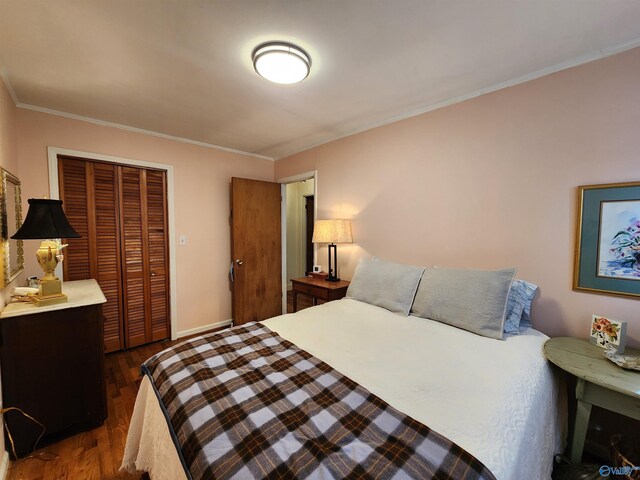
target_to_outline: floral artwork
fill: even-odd
[[[576,245],[573,288],[578,291],[640,298],[640,181],[620,183],[578,186],[578,207]]]
[[[601,347],[606,348],[609,344],[617,348],[618,352],[623,353],[625,340],[626,328],[626,322],[609,319],[603,316],[593,315],[591,327],[591,342]]]
[[[618,201],[601,203],[598,274],[599,276],[640,280],[640,201]]]

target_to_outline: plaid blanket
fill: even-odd
[[[419,422],[403,414],[320,360],[281,337],[260,323],[252,323],[188,341],[160,353],[145,362],[142,371],[150,376],[170,423],[188,476],[194,479],[260,478],[289,479],[299,478],[426,479],[495,479],[489,470],[469,453]]]

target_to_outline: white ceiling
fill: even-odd
[[[0,60],[18,106],[52,110],[273,158],[282,157],[360,131],[461,99],[635,46],[640,44],[640,0],[625,0],[234,0],[0,0]],[[287,40],[298,44],[312,55],[312,74],[301,84],[286,86],[271,84],[253,72],[250,55],[255,46],[267,40]]]

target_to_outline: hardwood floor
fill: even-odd
[[[90,431],[83,432],[55,443],[38,449],[33,458],[27,457],[10,464],[7,480],[76,480],[147,479],[147,475],[122,473],[118,472],[123,455],[128,428],[139,384],[141,363],[154,354],[185,339],[174,342],[162,341],[121,352],[107,354],[105,359],[108,417],[103,425]],[[298,295],[298,310],[312,306],[311,296]],[[37,457],[44,453],[52,453],[58,455],[54,460],[46,461]],[[291,292],[288,293],[287,311],[292,312]]]
[[[118,352],[106,355],[105,363],[107,390],[108,418],[102,426],[93,430],[84,432],[39,449],[35,453],[51,452],[59,456],[55,460],[45,461],[38,458],[25,458],[11,463],[7,479],[12,480],[73,480],[144,479],[149,477],[142,474],[119,473],[119,469],[123,454],[130,419],[139,385],[141,363],[154,354],[185,339],[181,339],[175,342],[167,341],[158,342],[122,352]]]

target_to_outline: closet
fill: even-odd
[[[64,251],[63,274],[65,280],[96,279],[108,300],[103,309],[105,353],[168,338],[170,334],[168,236],[166,206],[166,171],[59,156],[58,165],[60,196],[66,214],[71,224],[82,237],[77,239],[63,239],[69,245]]]

